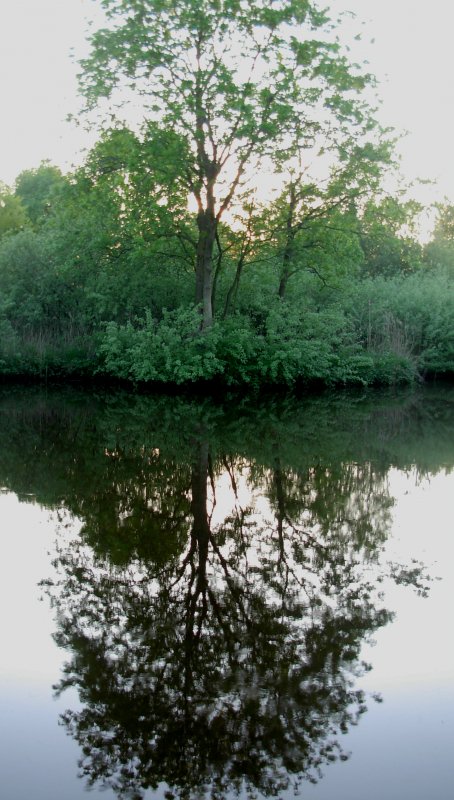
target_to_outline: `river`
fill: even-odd
[[[2,557],[0,571],[2,654],[0,664],[0,795],[3,800],[77,800],[91,793],[108,798],[167,798],[293,797],[295,792],[309,800],[447,800],[454,784],[454,648],[451,617],[454,604],[454,386],[433,386],[381,391],[330,392],[310,397],[217,399],[156,396],[123,391],[6,387],[0,389],[0,500]]]

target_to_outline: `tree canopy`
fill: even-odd
[[[5,233],[12,232],[17,232],[27,225],[27,215],[24,207],[19,198],[14,195],[9,188],[0,183],[0,239]]]
[[[220,221],[246,186],[247,179],[271,164],[272,169],[287,172],[306,151],[325,160],[328,152],[341,150],[347,161],[355,151],[357,159],[376,163],[381,159],[369,139],[375,124],[362,92],[373,79],[349,61],[335,34],[335,26],[328,13],[309,0],[257,0],[248,3],[235,0],[103,0],[108,25],[90,36],[91,53],[82,63],[81,86],[91,108],[101,99],[140,96],[146,119],[160,130],[155,154],[170,191],[179,182],[195,202],[196,231],[193,242],[196,283],[195,300],[203,309],[203,327],[211,326],[213,315],[213,256],[218,238]],[[171,142],[166,141],[167,131],[172,131]]]
[[[21,202],[31,223],[36,226],[41,221],[45,214],[49,213],[52,206],[52,202],[55,201],[59,190],[63,188],[65,181],[60,169],[44,161],[37,169],[26,170],[20,173],[15,182],[15,195]]]

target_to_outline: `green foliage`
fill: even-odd
[[[211,330],[201,333],[199,312],[190,305],[190,277],[165,267],[165,257],[158,258],[153,245],[115,228],[117,200],[105,186],[90,183],[87,188],[80,175],[77,182],[67,186],[61,204],[37,233],[29,229],[4,238],[0,246],[1,337],[0,369],[3,374],[91,374],[100,369],[104,374],[130,380],[181,384],[214,379],[229,385],[271,385],[290,386],[300,382],[387,384],[413,380],[417,374],[454,372],[454,305],[451,274],[442,270],[392,278],[355,279],[349,274],[325,287],[306,265],[307,278],[296,276],[285,301],[276,298],[277,275],[273,258],[247,266],[236,312],[216,321]],[[335,251],[331,252],[333,277],[336,265]],[[327,253],[332,233],[327,232]]]
[[[368,351],[383,358],[396,358],[396,362],[407,363],[408,373],[441,373],[454,371],[454,295],[452,279],[444,270],[423,275],[419,274],[403,278],[367,280],[357,284],[351,290],[347,308],[363,345]]]
[[[94,356],[93,342],[88,339],[85,322],[86,312],[82,310],[81,292],[73,277],[63,270],[56,260],[49,238],[42,232],[38,233],[28,229],[4,238],[0,244],[0,323],[1,327],[0,360],[0,370],[4,373],[38,375],[83,373],[92,368]]]
[[[346,322],[342,313],[335,309],[324,312],[315,312],[306,308],[300,308],[281,303],[272,309],[266,321],[265,347],[260,363],[261,374],[267,382],[289,385],[301,380],[307,382],[318,380],[335,383],[343,381],[346,377],[344,359],[349,347],[347,339]]]
[[[26,227],[28,222],[28,218],[24,207],[19,198],[15,197],[13,193],[7,187],[0,183],[0,238],[9,233],[14,233]]]
[[[111,120],[82,167],[66,178],[47,162],[18,176],[14,195],[4,187],[0,194],[0,373],[109,375],[132,381],[183,384],[214,380],[229,386],[293,386],[299,384],[396,383],[429,373],[454,372],[453,249],[453,207],[441,206],[433,240],[423,253],[415,237],[419,205],[393,198],[378,201],[383,173],[393,163],[390,138],[379,131],[361,92],[375,81],[348,61],[328,17],[309,0],[247,3],[185,0],[174,5],[160,0],[103,0],[109,25],[91,36],[91,55],[83,62],[82,83],[89,106],[127,86],[144,100],[145,122],[137,133]],[[272,166],[282,179],[282,192],[269,203],[261,202],[247,182],[262,165]],[[309,176],[307,150],[315,161],[320,156],[322,177]]]
[[[65,179],[59,169],[47,162],[43,162],[38,168],[24,171],[20,173],[15,182],[15,195],[21,202],[32,225],[37,226],[51,211],[53,204],[57,202],[59,193],[65,184]]]
[[[25,331],[29,331],[45,324],[46,313],[49,309],[49,294],[52,290],[52,281],[47,279],[50,278],[41,238],[30,229],[19,232],[16,236],[9,236],[0,243],[0,289],[1,295],[8,306],[8,314],[12,324]]]
[[[258,386],[262,381],[260,360],[262,356],[265,345],[263,338],[256,333],[251,319],[244,315],[237,314],[220,321],[215,322],[214,331],[216,338],[216,358],[221,366],[222,379],[229,385],[247,385]]]
[[[215,355],[215,343],[218,333],[213,330],[200,334],[200,315],[197,309],[188,308],[170,312],[164,311],[162,319],[158,321],[154,320],[150,312],[146,314],[145,319],[135,325],[129,322],[123,326],[111,322],[107,324],[105,335],[100,347],[101,354],[104,358],[104,367],[107,372],[121,378],[131,379],[135,381],[149,381],[170,382],[178,384],[212,378],[220,371],[221,365]]]
[[[426,246],[424,252],[425,260],[429,267],[444,268],[454,275],[454,206],[449,204],[439,204],[437,207],[437,216],[431,241]]]
[[[102,370],[123,379],[181,384],[197,381],[218,379],[229,385],[266,385],[289,386],[299,383],[321,382],[329,384],[362,383],[392,383],[411,380],[414,376],[414,368],[401,355],[385,352],[365,354],[360,345],[352,323],[343,310],[337,307],[316,311],[280,302],[270,309],[264,321],[264,329],[261,333],[247,317],[236,315],[216,323],[208,333],[200,334],[200,317],[197,310],[181,309],[175,312],[165,312],[163,318],[156,322],[148,312],[144,321],[122,325],[108,323],[100,348],[103,361]]]
[[[454,205],[446,203],[437,205],[437,217],[434,229],[433,238],[436,240],[443,240],[454,243]]]
[[[141,189],[152,181],[151,195],[172,210],[178,241],[186,241],[195,271],[195,304],[202,304],[203,328],[213,323],[214,253],[219,241],[221,218],[233,207],[240,207],[240,189],[265,163],[290,177],[307,149],[336,164],[328,192],[331,206],[346,196],[357,197],[367,184],[369,190],[378,183],[384,164],[389,162],[389,146],[384,132],[379,130],[363,91],[375,81],[346,57],[348,52],[333,35],[334,22],[310,0],[287,0],[278,4],[254,0],[250,3],[184,0],[173,5],[157,0],[103,0],[108,26],[90,35],[91,54],[82,61],[81,86],[89,109],[106,97],[114,107],[133,97],[142,101],[145,123],[141,153]],[[196,235],[188,236],[184,210],[190,195],[196,211],[191,221]],[[119,162],[115,153],[108,163]]]
[[[6,309],[0,307],[0,374],[5,374],[17,372],[17,336],[9,320],[6,315]]]
[[[381,275],[391,277],[397,275],[410,274],[416,271],[422,266],[423,256],[423,248],[414,237],[417,216],[421,211],[421,206],[413,201],[401,202],[397,199],[392,197],[387,197],[379,203],[369,201],[358,224],[359,237],[364,256],[362,271],[364,275],[376,276]]]

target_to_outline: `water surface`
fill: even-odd
[[[2,620],[0,784],[6,800],[54,800],[84,797],[87,788],[106,797],[292,796],[296,788],[307,800],[397,798],[446,800],[453,782],[454,704],[454,664],[451,624],[454,579],[451,510],[454,485],[454,391],[433,387],[412,391],[332,394],[310,399],[214,402],[121,393],[4,389],[0,394],[0,472],[3,558],[1,580]]]

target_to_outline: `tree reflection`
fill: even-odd
[[[48,588],[57,613],[57,638],[69,658],[58,691],[76,686],[84,708],[66,713],[63,722],[82,747],[81,769],[90,783],[113,787],[119,796],[135,798],[164,782],[178,797],[219,796],[245,788],[250,793],[276,794],[303,779],[315,780],[325,764],[343,755],[340,734],[356,723],[366,704],[355,679],[366,666],[360,662],[361,643],[390,618],[377,592],[379,554],[389,529],[391,500],[386,478],[390,465],[424,474],[452,466],[453,403],[449,394],[431,392],[429,404],[422,393],[358,393],[300,399],[234,399],[222,406],[199,398],[169,398],[127,393],[36,390],[0,389],[0,484],[59,512],[70,533],[74,518],[81,521],[80,535],[71,543],[62,535],[57,561],[60,579]],[[390,565],[391,579],[426,592],[419,565]]]
[[[303,474],[284,468],[278,454],[271,468],[260,468],[240,457],[211,456],[208,437],[200,432],[193,440],[192,462],[185,466],[156,453],[143,453],[148,477],[139,492],[128,485],[125,503],[116,480],[108,517],[103,516],[106,502],[90,505],[81,538],[61,547],[57,560],[61,580],[48,587],[59,619],[56,640],[70,655],[57,691],[76,686],[84,708],[64,713],[63,722],[82,748],[81,771],[91,783],[112,787],[120,797],[141,798],[145,789],[167,783],[170,795],[219,797],[242,790],[272,796],[304,779],[317,780],[323,765],[345,756],[339,739],[365,710],[365,696],[356,687],[356,677],[368,667],[359,660],[363,640],[390,619],[375,590],[372,561],[386,534],[390,502],[384,481],[369,467],[310,468]],[[127,522],[128,542],[148,541],[119,556],[115,541],[121,533],[121,522]],[[118,451],[111,462],[122,461]]]

